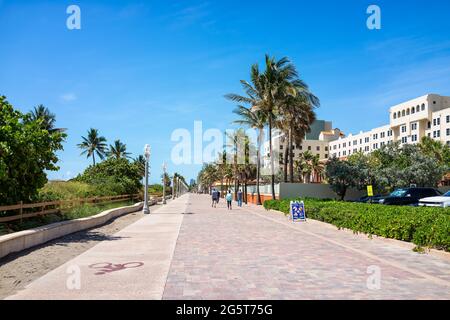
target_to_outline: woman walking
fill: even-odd
[[[232,210],[232,203],[233,197],[231,191],[232,190],[229,190],[226,196],[226,198],[228,210]]]

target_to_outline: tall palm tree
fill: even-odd
[[[317,119],[313,109],[318,105],[318,99],[313,96],[311,93],[306,93],[312,97],[311,100],[303,96],[302,92],[307,92],[307,87],[303,86],[297,88],[300,94],[294,97],[287,95],[280,107],[280,113],[277,119],[277,126],[284,134],[285,139],[284,162],[284,179],[287,183],[287,168],[289,163],[290,183],[294,183],[294,161],[293,157],[294,141],[296,145],[301,145],[306,136],[307,133],[310,132],[312,123]]]
[[[262,205],[260,191],[260,178],[261,156],[261,149],[264,137],[264,128],[267,122],[267,118],[265,113],[260,110],[253,111],[249,108],[245,108],[244,106],[238,106],[233,112],[241,118],[233,122],[236,124],[246,126],[258,130],[257,147],[256,153],[257,153],[256,175],[257,201],[257,205]]]
[[[92,157],[93,165],[97,164],[96,163],[95,158],[95,153],[101,160],[105,157],[107,150],[106,138],[102,136],[99,136],[98,130],[91,128],[88,132],[87,138],[82,136],[83,142],[79,144],[78,143],[78,147],[84,151],[80,154],[82,155],[86,154],[87,158]]]
[[[31,121],[40,121],[43,129],[46,130],[51,133],[56,132],[64,132],[65,130],[66,129],[55,128],[56,122],[56,116],[47,108],[43,105],[42,104],[37,106],[29,113],[31,118]]]
[[[275,177],[274,158],[272,136],[272,132],[281,102],[289,94],[295,97],[299,91],[295,88],[298,75],[295,67],[288,58],[283,58],[277,61],[275,58],[265,55],[265,71],[261,74],[258,64],[254,64],[251,68],[251,83],[244,80],[240,81],[247,96],[232,94],[224,96],[228,99],[235,102],[249,105],[253,111],[260,110],[266,114],[269,130],[269,150],[271,173],[271,180],[272,198],[276,199],[275,190]]]
[[[126,158],[124,159],[129,158],[130,154],[131,153],[126,152],[126,144],[122,143],[120,140],[116,140],[114,143],[114,145],[110,145],[109,150],[107,153],[108,156],[114,158],[119,159]]]

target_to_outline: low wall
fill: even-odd
[[[335,192],[331,189],[329,185],[325,184],[304,184],[296,183],[292,184],[288,183],[280,183],[280,193],[279,195],[281,199],[295,198],[304,197],[316,198],[321,199],[339,199]],[[356,200],[367,195],[367,191],[362,191],[354,189],[348,189],[346,195],[345,200]]]
[[[0,236],[0,258],[4,257],[11,253],[18,252],[39,245],[66,235],[84,230],[93,228],[106,223],[110,220],[125,214],[140,211],[143,207],[143,203],[138,203],[136,205],[108,210],[94,216],[85,218],[60,222],[32,229],[18,232],[8,235]]]

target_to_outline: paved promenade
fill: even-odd
[[[176,200],[144,217],[116,234],[111,240],[104,241],[91,249],[32,283],[24,290],[7,299],[68,299],[72,300],[83,299],[161,299],[163,294],[166,280],[184,213],[187,205],[188,195]],[[77,277],[78,270],[80,275],[79,290],[77,284]]]
[[[414,253],[409,246],[404,246],[395,241],[390,241],[353,234],[316,221],[294,224],[281,214],[273,212],[266,212],[262,207],[249,206],[228,211],[223,200],[217,209],[211,208],[209,196],[186,195],[124,229],[116,235],[115,240],[103,242],[66,264],[54,270],[11,298],[18,299],[245,299],[450,299],[450,259],[448,255],[434,256]],[[81,271],[81,290],[67,289],[68,269],[77,265]],[[115,264],[119,270],[98,274],[112,269],[105,262]]]

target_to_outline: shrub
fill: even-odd
[[[332,224],[340,228],[350,229],[357,233],[362,233],[411,242],[419,246],[432,247],[443,250],[450,251],[450,209],[436,208],[400,207],[331,201],[323,201],[315,199],[301,199],[305,202],[307,218],[316,220]],[[289,215],[289,205],[291,200],[274,200],[264,202],[264,207],[268,210],[277,210]]]

